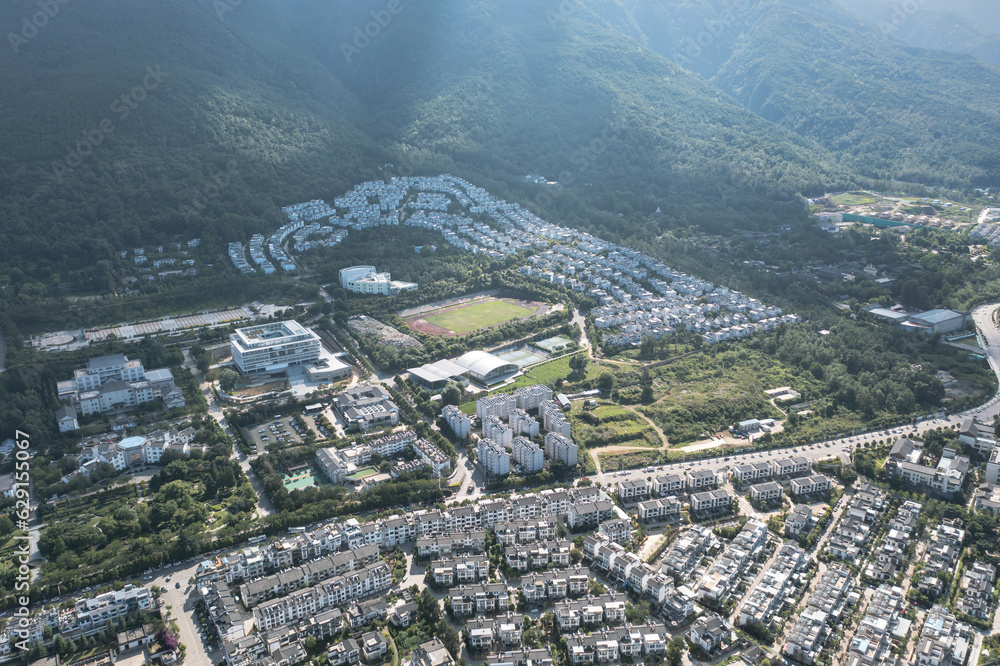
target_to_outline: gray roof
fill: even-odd
[[[101,370],[101,369],[118,365],[123,365],[129,361],[123,353],[118,353],[89,359],[87,365],[88,369],[93,370]]]

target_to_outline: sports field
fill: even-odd
[[[452,336],[459,335],[501,324],[513,320],[546,313],[550,310],[545,303],[512,299],[478,298],[470,301],[445,304],[438,308],[426,308],[421,311],[408,313],[405,320],[411,329],[432,335]]]
[[[425,316],[424,319],[433,324],[460,334],[503,323],[518,318],[533,314],[535,310],[503,301],[488,301],[475,304],[462,308]]]

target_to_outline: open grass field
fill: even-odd
[[[460,334],[503,323],[518,318],[533,314],[534,310],[503,301],[488,301],[437,314],[429,315],[424,317],[427,321]]]
[[[545,304],[511,299],[496,299],[491,298],[450,306],[439,310],[423,313],[406,320],[411,329],[434,335],[460,335],[534,315],[545,313],[548,309]]]
[[[832,202],[838,205],[862,205],[875,203],[875,197],[865,192],[849,192],[847,193],[839,193],[828,197]]]

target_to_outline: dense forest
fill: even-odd
[[[1000,115],[995,103],[1000,77],[996,67],[964,55],[914,48],[900,41],[902,37],[872,21],[866,22],[831,0],[695,0],[679,4],[644,0],[628,4],[596,1],[583,3],[593,10],[598,22],[652,48],[656,52],[697,73],[761,117],[826,147],[839,157],[841,165],[849,171],[889,185],[893,181],[971,189],[996,185],[1000,160],[994,137],[1000,127]],[[901,31],[916,30],[919,21],[933,22],[932,12],[903,3],[883,3],[904,16],[896,19]],[[949,40],[940,22],[933,24],[938,45]],[[868,11],[878,13],[878,6],[865,0]]]
[[[394,18],[385,35],[348,62],[337,47],[378,3],[296,1],[281,4],[245,3],[219,21],[210,0],[141,3],[127,7],[104,1],[68,5],[25,45],[0,53],[0,87],[5,107],[0,119],[0,263],[5,282],[28,282],[38,288],[69,281],[102,291],[119,252],[147,244],[201,236],[205,255],[222,259],[226,243],[271,230],[281,223],[280,205],[320,197],[331,200],[360,181],[392,173],[457,173],[503,197],[532,202],[542,213],[578,223],[593,209],[605,210],[612,227],[619,214],[649,216],[659,205],[667,214],[663,222],[732,224],[739,209],[740,224],[760,226],[803,214],[798,195],[854,183],[828,151],[754,115],[689,72],[620,35],[572,15],[555,30],[546,14],[559,3],[442,3],[411,8]],[[16,26],[36,5],[20,0],[0,6],[2,23]],[[552,197],[522,180],[529,171],[560,179],[563,191]],[[31,85],[55,71],[56,86]]]

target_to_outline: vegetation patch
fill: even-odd
[[[661,446],[662,442],[657,434],[647,421],[634,411],[609,403],[602,402],[596,409],[590,410],[574,411],[570,416],[573,427],[574,439],[580,445],[591,448],[612,444],[625,443],[637,445]]]
[[[846,192],[832,195],[829,198],[831,202],[837,205],[853,206],[860,205],[872,204],[876,202],[876,197],[866,192]]]

